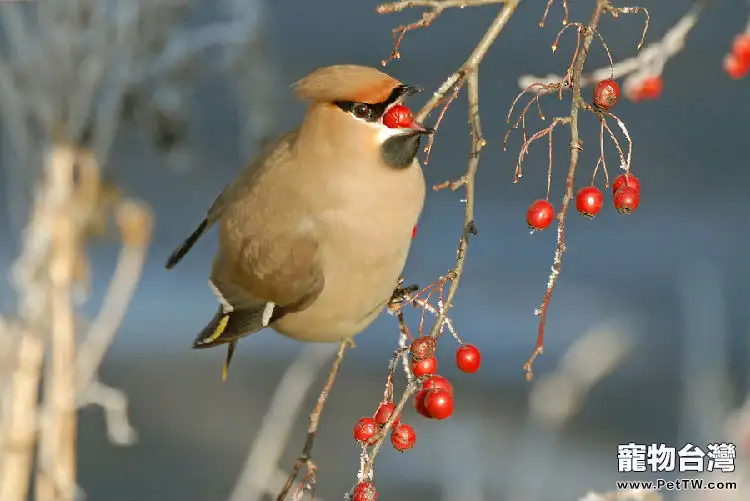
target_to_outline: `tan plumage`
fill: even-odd
[[[285,335],[302,341],[331,342],[352,337],[366,328],[385,307],[402,271],[410,247],[412,232],[422,209],[426,187],[421,169],[415,158],[421,134],[432,132],[417,122],[410,129],[388,129],[379,120],[386,108],[417,90],[373,68],[343,65],[318,69],[294,85],[295,95],[311,102],[301,125],[273,142],[217,197],[198,229],[171,255],[166,268],[173,267],[212,224],[218,220],[219,249],[214,259],[210,282],[223,306],[194,342],[195,349],[230,343],[224,376],[237,339],[268,326]]]
[[[374,68],[361,66],[347,65],[339,65],[320,68],[293,85],[297,98],[305,100],[321,102],[333,102],[337,100],[371,103],[378,103],[386,100],[392,91],[400,82],[394,78]]]

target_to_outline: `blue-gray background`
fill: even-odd
[[[580,417],[562,431],[566,441],[557,452],[515,441],[527,416],[527,396],[533,385],[525,383],[521,366],[534,344],[537,320],[532,313],[542,298],[554,247],[554,231],[530,236],[523,220],[528,203],[544,194],[546,177],[545,141],[530,151],[522,183],[511,183],[519,141],[515,134],[508,152],[503,152],[504,119],[521,74],[563,73],[575,40],[571,31],[554,57],[549,49],[559,23],[560,5],[553,7],[547,29],[536,26],[546,1],[525,1],[481,66],[482,117],[487,141],[477,179],[476,221],[480,234],[472,242],[462,283],[452,316],[465,339],[481,346],[485,363],[477,376],[461,376],[450,366],[451,348],[446,341],[441,372],[453,378],[457,393],[455,417],[444,423],[427,422],[409,413],[419,436],[417,449],[402,457],[386,449],[378,461],[378,484],[383,500],[435,499],[446,476],[480,478],[486,499],[571,500],[591,489],[611,490],[618,475],[615,444],[633,441],[675,443],[690,439],[682,393],[711,374],[727,370],[730,376],[726,390],[729,404],[737,406],[746,390],[748,333],[750,174],[746,151],[750,129],[748,80],[732,81],[722,72],[721,61],[735,33],[743,29],[748,6],[737,0],[711,5],[689,38],[686,50],[668,63],[661,99],[635,105],[623,99],[616,110],[629,126],[634,143],[633,170],[642,180],[642,205],[632,217],[618,216],[609,204],[593,222],[571,213],[563,272],[549,312],[547,352],[535,365],[539,376],[554,371],[558,359],[576,339],[605,320],[627,326],[637,344],[631,356],[591,394]],[[219,382],[222,351],[192,352],[188,346],[216,307],[205,281],[216,240],[213,234],[200,243],[176,270],[166,273],[162,264],[172,248],[191,231],[216,193],[238,172],[242,163],[233,103],[216,80],[207,80],[195,91],[197,137],[188,171],[174,172],[130,135],[119,139],[111,172],[127,192],[152,204],[157,226],[144,278],[101,374],[106,382],[129,391],[132,419],[141,436],[138,444],[128,449],[107,445],[99,410],[82,412],[80,448],[81,484],[95,501],[158,500],[212,501],[226,499],[279,376],[301,347],[268,331],[241,342],[228,383]],[[304,2],[277,0],[267,5],[274,55],[280,70],[274,133],[295,125],[305,109],[290,99],[285,86],[319,66],[348,62],[375,65],[391,51],[391,27],[412,19],[416,13],[378,17],[371,1]],[[358,449],[351,439],[351,425],[377,404],[388,358],[396,344],[395,320],[384,315],[362,335],[342,366],[346,377],[332,394],[316,449],[322,498],[335,499],[352,484],[358,465]],[[402,46],[402,58],[387,69],[401,80],[433,89],[462,62],[494,15],[494,7],[449,11],[429,29],[411,33]],[[462,215],[458,194],[430,192],[406,272],[410,281],[425,285],[452,266]],[[426,174],[431,185],[464,171],[468,144],[464,100],[453,106],[440,130]],[[632,56],[642,25],[641,15],[618,20],[604,19],[600,27],[616,60]],[[688,9],[690,1],[642,2],[652,10],[648,41],[655,41]],[[592,116],[582,117],[585,145],[579,171],[587,177],[596,160],[598,129]],[[96,291],[103,291],[117,248],[105,245],[92,249]],[[558,134],[552,197],[557,205],[567,164],[565,131]],[[5,217],[0,223],[0,266],[7,269],[17,250]],[[305,418],[299,417],[296,437],[281,466],[290,465],[301,441]],[[565,106],[547,97],[546,116],[564,113]],[[604,52],[592,51],[589,68],[605,64]],[[590,2],[571,2],[574,14],[586,15]],[[2,286],[3,310],[10,306],[10,288]],[[617,166],[616,154],[610,150],[610,168]],[[720,435],[723,423],[709,423]],[[537,471],[543,459],[552,463]]]

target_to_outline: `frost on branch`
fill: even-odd
[[[581,83],[582,87],[590,86],[606,78],[624,78],[623,86],[627,97],[635,101],[657,98],[661,91],[661,76],[668,61],[684,50],[687,38],[699,19],[700,15],[710,0],[697,0],[689,10],[675,25],[670,28],[660,40],[652,43],[641,49],[646,33],[645,29],[638,47],[640,49],[635,56],[617,61],[610,65],[593,71],[581,76]],[[524,89],[537,82],[555,82],[563,79],[558,75],[550,74],[543,77],[531,75],[522,75],[518,81],[519,88]],[[638,13],[626,9],[619,9],[627,14]],[[648,17],[646,17],[646,28],[648,25]],[[748,27],[750,32],[750,23]]]
[[[271,92],[270,77],[247,81],[251,75],[269,72],[258,35],[263,18],[259,1],[214,1],[218,20],[200,24],[193,16],[199,3],[187,0],[39,0],[32,2],[5,2],[0,9],[0,25],[4,38],[0,51],[0,109],[6,137],[12,148],[3,148],[3,166],[12,176],[16,193],[30,192],[30,202],[18,257],[9,276],[17,295],[15,315],[0,322],[2,343],[10,347],[7,361],[11,375],[3,391],[2,428],[4,449],[0,459],[0,499],[26,499],[34,460],[36,464],[36,498],[69,501],[76,497],[76,409],[82,405],[99,405],[104,409],[110,440],[121,445],[131,444],[137,435],[128,421],[126,395],[98,381],[99,367],[126,312],[140,277],[153,226],[151,210],[142,202],[130,198],[109,180],[114,176],[105,172],[116,136],[129,123],[148,136],[159,152],[168,155],[186,149],[190,136],[187,100],[190,84],[208,71],[233,72],[245,99],[267,103]],[[98,315],[86,320],[78,308],[89,299],[90,267],[86,246],[109,229],[115,227],[122,247]],[[262,137],[267,120],[252,114],[251,131],[255,139]],[[37,386],[45,369],[41,406]]]

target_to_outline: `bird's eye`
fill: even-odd
[[[353,114],[358,118],[363,119],[367,119],[371,118],[373,111],[369,105],[362,103],[357,103],[353,108]]]

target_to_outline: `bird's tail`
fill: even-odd
[[[228,352],[222,374],[222,380],[226,380],[228,370],[238,339],[259,330],[264,327],[263,322],[263,309],[242,309],[225,312],[220,306],[218,311],[213,318],[204,328],[194,341],[192,348],[201,349],[214,347],[224,344],[228,344]]]

